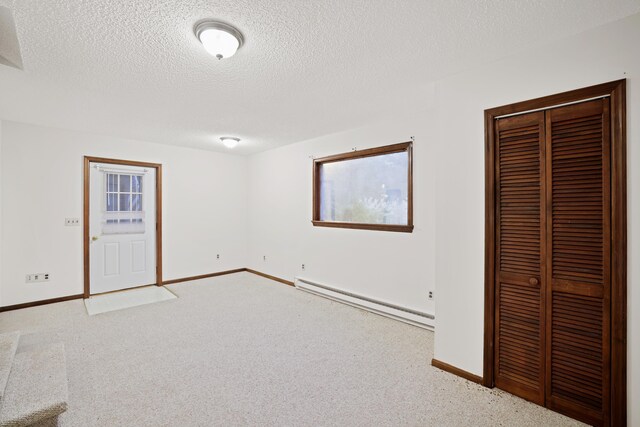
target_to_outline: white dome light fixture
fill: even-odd
[[[234,137],[230,137],[226,136],[220,138],[221,141],[227,148],[232,149],[236,147],[239,143],[241,139]]]
[[[221,22],[210,20],[198,22],[194,29],[195,34],[198,39],[203,45],[206,51],[219,59],[228,58],[234,55],[239,48],[243,45],[244,39],[239,30],[227,24]]]

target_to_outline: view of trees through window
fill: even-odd
[[[383,224],[406,225],[408,221],[408,151],[351,159],[342,161],[323,163],[320,168],[320,221],[363,223],[364,224]]]

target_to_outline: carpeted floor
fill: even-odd
[[[69,381],[69,411],[60,418],[63,426],[221,426],[250,425],[307,426],[332,425],[365,426],[538,426],[575,425],[579,423],[498,390],[490,390],[431,367],[433,333],[302,292],[248,273],[242,273],[169,286],[178,299],[88,317],[81,300],[0,313],[0,332],[20,329],[25,335],[20,344],[23,349],[37,343],[61,341],[65,343]]]

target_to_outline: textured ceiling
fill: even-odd
[[[215,140],[223,134],[243,137],[243,145],[231,152],[248,154],[361,125],[380,118],[408,97],[426,89],[430,82],[449,74],[514,53],[528,45],[544,43],[640,12],[640,0],[323,0],[117,0],[0,0],[0,6],[12,7],[24,71],[0,65],[0,118],[190,147],[229,151]],[[245,45],[230,59],[219,61],[207,54],[192,33],[194,22],[209,16],[234,24],[245,35]]]

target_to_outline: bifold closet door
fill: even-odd
[[[608,425],[610,413],[610,333],[611,187],[609,98],[596,100],[495,120],[496,140],[496,276],[494,377],[496,386],[517,395],[595,425]]]
[[[596,425],[609,424],[610,386],[610,242],[611,237],[610,216],[610,131],[609,98],[592,101],[548,110],[546,122],[547,240],[549,247],[547,251],[546,334],[546,406]]]
[[[496,260],[495,346],[494,369],[496,386],[542,405],[545,399],[545,263],[546,256],[545,195],[545,164],[544,160],[545,140],[545,112],[527,114],[496,120]]]

